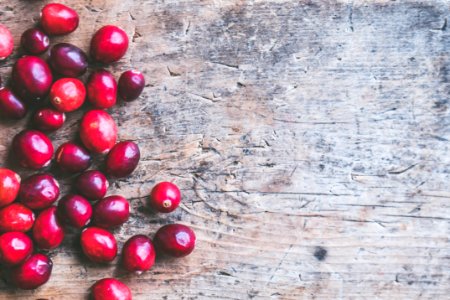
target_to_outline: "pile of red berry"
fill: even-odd
[[[115,121],[104,109],[110,108],[116,104],[117,93],[124,101],[135,101],[142,93],[145,83],[143,75],[136,71],[125,71],[117,83],[113,75],[105,69],[93,70],[85,84],[77,78],[85,74],[89,65],[89,57],[79,48],[69,43],[59,43],[50,49],[47,61],[38,56],[47,52],[50,45],[49,36],[69,34],[78,27],[79,17],[76,11],[64,5],[53,3],[42,8],[40,27],[26,30],[21,37],[21,49],[29,55],[19,58],[14,66],[9,87],[0,87],[0,114],[3,118],[20,119],[26,116],[28,110],[34,111],[31,118],[34,129],[27,129],[17,134],[12,140],[12,151],[21,166],[34,170],[40,170],[49,166],[53,158],[54,150],[51,140],[44,132],[52,132],[62,127],[65,121],[65,114],[79,109],[86,100],[95,108],[85,113],[80,123],[80,137],[82,145],[72,142],[63,143],[55,153],[55,163],[62,172],[71,174],[82,173],[76,178],[75,187],[77,193],[64,196],[57,202],[60,195],[59,184],[52,174],[39,172],[21,181],[21,177],[11,169],[0,168],[0,263],[4,266],[2,275],[6,281],[21,289],[34,289],[47,282],[51,274],[53,263],[45,251],[54,249],[62,243],[67,225],[82,230],[80,239],[83,253],[92,261],[98,263],[109,263],[116,258],[118,249],[115,237],[109,230],[125,223],[130,217],[130,206],[126,198],[116,195],[105,197],[109,185],[106,176],[113,178],[122,178],[130,175],[136,168],[140,159],[139,146],[130,140],[117,143],[117,127]],[[154,263],[156,255],[164,254],[174,257],[186,256],[193,251],[196,238],[194,232],[187,226],[180,224],[169,224],[160,228],[152,240],[144,235],[134,235],[123,245],[121,265],[128,272],[141,273],[150,269]],[[90,47],[90,57],[95,62],[106,64],[117,61],[124,56],[128,48],[128,37],[120,27],[109,25],[101,28],[93,36]],[[181,197],[179,189],[171,182],[161,182],[152,189],[149,199],[150,208],[163,213],[171,212],[178,207]],[[106,278],[96,282],[91,290],[93,299],[131,299],[131,292],[125,284],[113,278]],[[0,23],[0,61],[9,56],[13,49],[13,39],[9,30]],[[92,154],[105,154],[105,174],[97,170],[88,170],[92,163]]]

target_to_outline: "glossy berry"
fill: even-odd
[[[110,151],[115,144],[117,139],[117,127],[114,121],[110,115],[106,112],[102,110],[91,110],[86,113],[83,117],[81,121],[80,130],[80,136],[82,141],[86,148],[93,152],[98,153],[104,154]]]
[[[56,3],[52,3],[44,6],[41,12],[41,25],[45,32],[50,35],[61,35],[68,34],[74,31],[78,26],[79,21],[79,17],[76,11],[62,4]]]
[[[17,203],[13,203],[9,205],[0,209],[0,232],[13,232],[11,231],[25,232],[29,231],[32,227],[34,223],[35,219],[34,213],[28,208],[21,204]]]
[[[33,116],[33,124],[36,129],[46,132],[52,132],[57,130],[62,127],[64,123],[66,118],[64,113],[56,110],[52,108],[41,108],[36,111]]]
[[[79,195],[67,195],[60,200],[58,204],[58,213],[62,221],[63,219],[65,223],[76,228],[81,228],[89,224],[92,214],[92,207],[88,200],[83,197]]]
[[[49,64],[52,69],[56,72],[65,77],[78,77],[82,75],[86,72],[88,65],[88,58],[84,51],[77,47],[71,44],[67,43],[61,43],[52,47],[50,54],[49,60]]]
[[[4,168],[0,168],[0,207],[4,207],[4,206],[8,205],[14,201],[18,195],[21,183],[21,177],[16,173],[9,169]]]
[[[20,119],[25,117],[27,111],[26,107],[22,101],[15,95],[11,89],[5,87],[0,89],[0,116],[5,118],[16,119]]]
[[[42,174],[36,174],[29,177],[23,180],[19,193],[19,199],[21,203],[34,210],[39,210],[47,208],[51,206],[58,198],[60,194],[60,190],[59,185],[55,178],[51,175],[47,173]]]
[[[35,289],[44,284],[49,280],[52,270],[53,265],[52,261],[48,256],[43,254],[38,253],[32,255],[22,264],[12,268],[9,273],[8,279],[12,284],[21,289],[27,289],[25,290]]]
[[[129,70],[121,74],[118,84],[118,91],[121,98],[125,101],[129,102],[137,99],[141,94],[144,88],[145,84],[145,79],[142,73],[138,71],[133,70]]]
[[[104,174],[99,171],[95,170],[91,170],[85,172],[78,177],[75,184],[76,188],[81,195],[92,201],[98,200],[103,198],[106,194],[109,184]]]
[[[166,213],[172,212],[174,210],[178,207],[181,200],[181,194],[177,186],[170,182],[161,182],[154,186],[151,192],[149,202],[151,207],[155,210],[159,212]]]
[[[12,75],[12,83],[13,89],[18,97],[23,100],[30,102],[44,98],[48,93],[53,81],[53,77],[50,68],[44,60],[35,56],[25,56],[19,59],[18,59],[13,68]]]
[[[94,208],[93,219],[94,224],[99,227],[106,228],[112,228],[121,225],[127,221],[130,215],[130,207],[128,202],[123,196],[113,195],[105,198],[101,200],[96,204]]]
[[[8,232],[0,235],[0,263],[9,266],[17,265],[23,262],[32,254],[33,250],[33,243],[30,237],[22,232]]]
[[[12,145],[13,152],[22,166],[32,169],[39,169],[47,166],[50,164],[53,153],[53,146],[50,139],[46,135],[40,131],[34,130],[24,130],[15,136],[13,140]]]
[[[12,53],[14,45],[14,43],[12,35],[8,28],[2,24],[0,24],[0,61],[5,59]]]
[[[125,177],[131,174],[136,168],[140,159],[140,151],[138,145],[131,141],[123,141],[115,145],[108,154],[106,161],[106,173],[111,176],[118,178]]]
[[[73,78],[63,78],[56,81],[52,86],[50,92],[50,100],[52,104],[58,111],[65,112],[69,112],[74,111],[81,107],[85,100],[86,96],[86,90],[84,84],[80,80]]]
[[[44,250],[50,250],[55,248],[59,246],[62,242],[64,238],[64,230],[62,226],[57,217],[57,208],[53,206],[42,211],[37,217],[32,231],[33,239],[36,243],[37,247]]]
[[[118,280],[113,278],[105,278],[98,281],[92,286],[91,291],[91,300],[132,300],[132,295],[130,290],[125,284]]]
[[[91,261],[99,263],[105,263],[113,261],[117,254],[117,243],[115,238],[113,234],[104,229],[96,227],[89,227],[82,232],[81,237],[81,244],[83,252]]]
[[[49,38],[44,32],[39,29],[35,28],[30,28],[23,33],[20,41],[21,45],[25,52],[32,55],[38,55],[44,53],[49,48],[50,42]]]
[[[124,56],[128,48],[129,41],[127,36],[125,32],[120,28],[116,26],[112,25],[107,25],[98,30],[93,37],[91,41],[90,48],[90,53],[93,59],[100,62],[105,63],[111,63],[117,61]]]
[[[153,240],[156,248],[160,252],[166,254],[173,257],[181,257],[185,256],[189,254],[194,250],[196,239],[195,232],[187,226],[180,224],[170,224],[162,227],[157,231]]]
[[[95,108],[104,109],[110,108],[116,104],[117,88],[117,84],[115,79],[113,75],[109,72],[103,69],[92,72],[90,76],[87,83],[87,96],[88,100]]]
[[[124,244],[122,252],[122,264],[125,270],[129,272],[135,272],[139,274],[150,269],[153,265],[155,261],[155,255],[156,257],[155,249],[151,240],[151,239],[144,235],[137,235],[132,237]]]
[[[56,152],[55,156],[57,164],[62,171],[70,173],[78,173],[88,169],[92,162],[91,156],[87,150],[83,147],[73,143],[68,142],[61,145]]]

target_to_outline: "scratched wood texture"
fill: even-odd
[[[132,205],[132,218],[115,233],[121,246],[132,235],[140,233],[152,235],[162,224],[181,222],[193,226],[198,236],[197,248],[191,256],[176,260],[158,260],[152,270],[140,276],[126,275],[116,265],[100,266],[87,262],[80,253],[75,231],[68,234],[62,247],[52,252],[54,268],[50,282],[35,291],[19,291],[0,285],[0,299],[86,299],[91,284],[103,277],[116,276],[129,285],[136,299],[449,299],[450,291],[450,154],[450,58],[449,3],[445,1],[282,1],[108,0],[66,1],[80,13],[81,23],[76,32],[51,42],[69,41],[86,50],[94,30],[108,23],[121,25],[132,39],[128,53],[121,61],[109,67],[117,76],[124,70],[135,68],[145,72],[148,84],[140,101],[115,106],[110,111],[120,126],[120,140],[130,139],[139,142],[143,159],[132,177],[114,182],[108,194],[126,195]],[[11,28],[17,43],[22,32],[38,20],[40,8],[50,1],[18,1],[0,0],[0,21]],[[145,203],[151,187],[160,180],[172,180],[181,187],[184,199],[180,209],[169,215],[154,214],[147,209]],[[0,161],[7,166],[15,164],[7,159],[12,136],[28,123],[1,120],[0,125]],[[55,146],[75,137],[82,112],[70,113],[64,128],[51,136]],[[7,79],[17,55],[0,64],[0,74]],[[73,179],[57,173],[66,194]],[[23,177],[30,173],[20,169]]]

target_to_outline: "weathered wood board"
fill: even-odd
[[[159,260],[152,270],[138,277],[124,274],[116,265],[98,266],[88,262],[80,254],[76,232],[67,235],[64,246],[53,252],[54,270],[50,282],[35,291],[16,291],[1,284],[0,299],[85,299],[92,283],[103,277],[116,276],[129,284],[136,299],[450,299],[450,146],[450,58],[449,3],[445,1],[330,1],[110,0],[64,1],[81,13],[81,24],[76,33],[51,40],[71,42],[87,50],[93,31],[108,23],[121,25],[133,39],[126,58],[108,68],[118,75],[131,67],[144,71],[148,82],[144,95],[137,102],[119,105],[110,110],[120,126],[120,140],[133,139],[141,146],[142,159],[138,169],[130,179],[114,181],[109,193],[127,196],[132,204],[132,219],[114,233],[121,245],[133,234],[143,233],[152,235],[161,224],[180,222],[192,225],[198,236],[198,246],[191,256],[177,260]],[[11,28],[17,43],[22,32],[38,21],[40,8],[50,1],[18,1],[0,0],[0,21]],[[144,203],[154,182],[171,179],[180,186],[184,197],[182,207],[172,214],[162,215],[149,212]],[[26,121],[12,122],[1,120],[0,125],[0,162],[6,166],[11,137],[26,125]],[[76,136],[81,111],[69,115],[65,127],[51,136],[56,146]],[[15,56],[0,64],[0,76],[8,79]],[[69,191],[73,179],[59,175],[65,193]]]

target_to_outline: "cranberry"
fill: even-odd
[[[141,94],[144,88],[145,84],[145,79],[142,73],[138,71],[133,70],[129,70],[121,74],[118,84],[118,88],[119,94],[123,100],[129,102],[137,99]]]
[[[138,145],[133,142],[129,141],[125,141],[119,143],[114,146],[108,154],[106,161],[106,173],[111,176],[118,178],[127,176],[131,174],[136,168],[140,159],[140,151]]]
[[[92,287],[92,300],[132,300],[132,295],[130,290],[125,284],[118,280],[113,278],[105,278],[96,282]]]
[[[60,168],[62,170],[69,173],[78,173],[83,171],[87,169],[91,165],[92,161],[91,155],[89,153],[85,148],[76,144],[68,142],[61,145],[56,152],[55,157],[56,157],[56,161]]]
[[[12,53],[14,44],[13,38],[11,34],[11,33],[7,27],[1,24],[0,25],[0,60],[2,60],[6,58]]]
[[[34,214],[30,209],[23,205],[18,203],[13,203],[5,207],[0,210],[0,232],[9,232],[14,231],[25,232],[29,231],[32,227],[34,223],[35,219]]]
[[[23,180],[19,193],[19,199],[21,203],[34,210],[40,210],[49,207],[58,199],[60,192],[59,184],[53,176],[47,173],[42,174],[36,174],[29,177]]]
[[[9,280],[17,287],[21,289],[35,289],[44,284],[49,280],[52,270],[53,265],[52,261],[48,256],[43,254],[38,253],[31,256],[22,264],[11,269],[9,273]]]
[[[149,202],[151,207],[155,210],[159,212],[166,213],[172,212],[174,210],[178,207],[181,200],[181,195],[179,190],[177,186],[170,182],[161,182],[154,186],[151,192]]]
[[[19,119],[23,118],[26,114],[27,110],[23,102],[8,88],[0,88],[0,116],[7,118],[15,119]]]
[[[185,256],[189,254],[194,250],[196,239],[195,232],[187,226],[180,224],[170,224],[162,227],[157,231],[154,238],[154,242],[157,250],[170,256],[175,257],[181,257]]]
[[[13,151],[22,166],[33,169],[39,169],[47,166],[50,164],[53,153],[53,146],[50,139],[43,133],[39,131],[35,130],[24,130],[18,134],[14,137],[12,145]]]
[[[122,252],[122,262],[123,266],[127,271],[131,272],[135,272],[139,274],[150,269],[153,265],[155,261],[155,250],[151,239],[144,235],[137,235],[132,237],[124,244]]]
[[[82,75],[86,72],[88,65],[88,60],[87,56],[84,51],[77,47],[71,44],[67,43],[61,43],[52,47],[49,59],[49,63],[52,69],[63,76],[68,77],[78,77]]]
[[[106,194],[109,184],[104,174],[99,171],[95,170],[91,170],[85,172],[79,176],[77,180],[75,185],[80,194],[88,199],[93,201],[95,200],[102,199]]]
[[[19,192],[21,181],[21,177],[16,173],[8,169],[4,168],[0,168],[0,207],[3,207],[13,202],[16,198]]]
[[[30,28],[23,33],[21,37],[21,45],[24,50],[28,53],[34,55],[38,55],[44,53],[49,47],[50,41],[48,36],[42,31],[36,28]]]
[[[104,63],[111,63],[117,61],[124,56],[128,48],[128,38],[125,32],[120,28],[116,26],[112,25],[107,25],[98,30],[93,37],[91,41],[90,48],[90,53],[94,60]]]
[[[47,95],[52,84],[53,78],[51,71],[46,62],[41,58],[34,56],[26,56],[17,60],[13,68],[12,75],[12,82],[13,88],[17,95],[22,99],[30,101],[41,99]]]
[[[109,72],[103,69],[92,72],[88,80],[87,87],[87,96],[89,101],[94,107],[102,109],[110,108],[116,104],[117,86],[116,80],[113,75]]]
[[[56,81],[52,86],[50,92],[50,100],[54,107],[58,110],[62,112],[70,112],[76,110],[81,107],[85,100],[86,96],[86,90],[84,84],[80,80],[73,78],[63,78]]]
[[[64,113],[51,108],[41,108],[36,111],[33,117],[33,123],[36,128],[41,131],[50,132],[55,131],[62,127],[64,123],[66,118]]]
[[[81,228],[87,225],[90,221],[92,214],[92,207],[88,200],[83,197],[79,195],[67,195],[60,200],[58,204],[58,213],[62,220],[65,220],[65,223],[76,228]]]
[[[130,207],[128,202],[123,196],[114,195],[105,198],[101,200],[96,204],[94,208],[93,219],[94,224],[99,227],[106,228],[110,228],[115,227],[121,225],[127,221],[130,215]]]
[[[0,263],[10,266],[20,264],[32,254],[33,250],[33,242],[29,236],[21,232],[10,232],[0,235]]]
[[[117,254],[117,243],[115,238],[113,234],[101,228],[95,227],[89,227],[82,232],[81,237],[81,244],[83,252],[91,261],[100,263],[104,263],[113,261]]]
[[[61,224],[58,220],[57,215],[57,209],[54,205],[42,211],[37,217],[32,231],[34,240],[39,248],[45,250],[50,250],[55,248],[59,246],[62,242],[64,238],[64,230]]]
[[[113,119],[109,114],[102,110],[91,110],[86,113],[83,117],[81,122],[80,131],[80,136],[83,143],[86,147],[93,152],[98,153],[104,154],[110,151],[111,148],[115,145],[117,137],[117,127]]]
[[[41,12],[41,25],[45,32],[50,35],[61,35],[68,34],[72,32],[78,27],[79,21],[79,17],[76,11],[62,4],[56,3],[52,3],[44,6]]]

